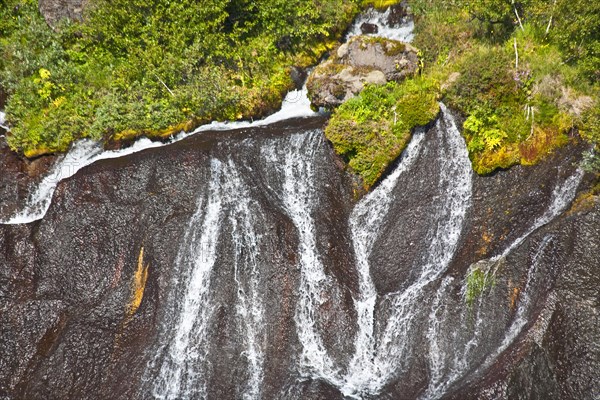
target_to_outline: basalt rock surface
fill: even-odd
[[[242,300],[255,293],[265,311],[257,334],[263,353],[259,397],[267,399],[343,399],[338,386],[304,368],[298,309],[302,303],[306,272],[301,266],[322,263],[324,276],[314,317],[324,346],[335,365],[346,366],[353,355],[357,316],[353,301],[361,287],[348,219],[354,204],[351,182],[336,165],[334,156],[319,130],[325,121],[320,118],[279,123],[268,127],[228,132],[206,132],[175,144],[93,164],[59,184],[45,219],[26,225],[0,225],[0,399],[84,398],[89,399],[143,399],[159,397],[172,333],[179,324],[191,278],[186,261],[198,266],[215,256],[209,290],[206,344],[188,349],[189,354],[206,354],[206,380],[179,392],[181,398],[199,396],[201,385],[209,399],[235,399],[252,392],[251,350]],[[517,239],[551,206],[554,192],[574,173],[579,150],[572,146],[534,167],[518,167],[486,177],[473,176],[472,199],[454,257],[445,273],[426,286],[428,295],[411,316],[415,326],[406,342],[414,349],[396,375],[377,393],[362,398],[400,399],[435,398],[435,392],[445,399],[596,399],[600,391],[597,372],[600,367],[600,329],[598,288],[600,284],[600,203],[597,199],[570,213],[562,213],[526,237],[519,246],[497,261],[492,259]],[[438,222],[431,215],[445,194],[437,179],[443,166],[432,126],[412,170],[400,179],[370,255],[371,274],[378,294],[376,333],[391,312],[388,301],[415,281],[420,260],[426,256]],[[491,265],[494,282],[468,307],[462,294],[470,266],[478,261]],[[214,254],[210,235],[202,242],[210,207],[219,210],[219,231]],[[303,246],[314,232],[316,258],[303,265]],[[309,215],[298,212],[308,198],[314,202]],[[449,383],[437,393],[436,376]],[[466,367],[451,364],[464,358]],[[190,380],[194,368],[183,371]],[[303,217],[315,224],[299,224]],[[185,253],[190,245],[198,251]]]

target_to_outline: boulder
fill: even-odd
[[[378,27],[376,24],[364,22],[360,27],[362,34],[374,34],[378,33],[379,28]]]
[[[356,36],[347,43],[341,45],[331,59],[315,68],[309,77],[307,84],[309,98],[315,107],[334,108],[356,95],[368,84],[380,85],[392,81],[400,81],[417,73],[419,68],[418,51],[409,44],[393,40],[374,37]]]
[[[406,1],[401,1],[403,2],[390,6],[387,19],[387,25],[392,27],[402,24],[405,18],[411,15],[411,11],[410,7]]]

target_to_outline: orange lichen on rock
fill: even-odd
[[[138,263],[136,271],[133,278],[132,285],[132,296],[127,308],[127,312],[128,316],[132,316],[138,309],[141,304],[143,297],[148,275],[149,264],[144,265],[144,249],[142,246],[138,258]]]

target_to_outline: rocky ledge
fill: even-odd
[[[338,48],[331,59],[316,67],[309,77],[307,84],[309,97],[313,105],[317,107],[334,108],[358,94],[368,84],[380,85],[392,81],[400,81],[417,73],[419,69],[418,50],[409,44],[395,40],[365,36],[356,36]]]

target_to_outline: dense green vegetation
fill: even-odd
[[[326,136],[333,144],[336,151],[347,161],[350,168],[361,176],[366,187],[372,186],[380,177],[391,161],[398,157],[407,144],[415,127],[425,125],[436,117],[439,111],[437,94],[439,89],[435,79],[416,78],[407,80],[401,83],[391,82],[384,86],[369,86],[358,96],[349,100],[340,106],[326,128]]]
[[[520,1],[504,0],[414,0],[409,2],[415,14],[416,27],[414,45],[421,50],[424,66],[419,82],[437,81],[441,83],[435,96],[429,90],[421,91],[421,99],[413,98],[413,104],[429,104],[431,97],[439,97],[463,116],[463,130],[475,171],[483,175],[518,163],[532,164],[578,135],[592,143],[600,142],[600,3],[581,0],[524,0]],[[350,167],[365,179],[366,186],[370,186],[401,150],[408,137],[403,133],[401,142],[381,147],[381,140],[371,141],[364,139],[365,133],[382,129],[377,122],[383,118],[361,119],[358,111],[362,107],[384,108],[388,113],[391,108],[401,106],[389,102],[387,97],[379,104],[372,105],[372,93],[367,91],[348,106],[344,105],[334,113],[327,131],[337,150],[348,159]],[[600,170],[598,156],[589,156],[586,165],[591,169]],[[366,154],[376,155],[376,162],[363,162]],[[347,127],[345,136],[339,135],[339,127]],[[387,89],[382,88],[375,91],[384,93]]]
[[[163,138],[206,121],[256,117],[277,109],[282,97],[293,85],[290,75],[291,66],[305,67],[315,63],[341,34],[359,9],[360,0],[261,0],[257,1],[237,0],[178,1],[156,0],[93,0],[83,23],[66,21],[52,31],[39,14],[36,0],[5,0],[0,7],[0,86],[9,95],[6,110],[12,133],[8,138],[10,146],[30,157],[58,151],[65,151],[73,140],[84,137],[110,142],[130,139],[143,135]]]

